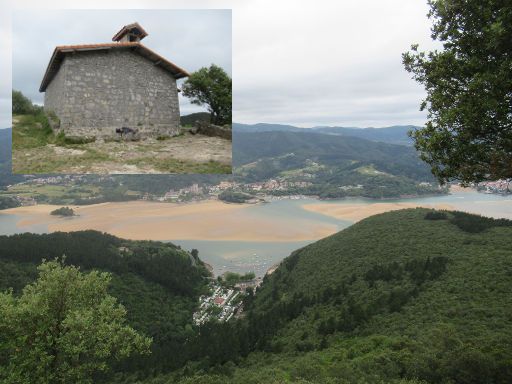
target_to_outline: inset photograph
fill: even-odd
[[[231,174],[232,143],[231,10],[76,10],[42,11],[17,11],[13,16],[12,171],[17,174],[174,174],[179,173]]]

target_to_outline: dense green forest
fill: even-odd
[[[75,213],[73,209],[69,207],[63,207],[56,209],[49,213],[52,215],[59,216],[75,216]]]
[[[512,377],[512,323],[510,319],[512,276],[512,222],[456,212],[409,209],[373,216],[327,238],[295,251],[285,259],[273,274],[266,276],[261,287],[245,298],[243,318],[225,323],[207,323],[198,329],[191,321],[198,295],[205,290],[207,273],[199,259],[173,245],[154,242],[127,241],[93,231],[39,235],[26,234],[0,238],[0,289],[11,287],[17,292],[36,277],[36,265],[43,259],[50,259],[65,254],[67,264],[79,265],[84,270],[98,269],[113,273],[111,292],[127,308],[130,325],[143,334],[153,337],[152,355],[115,364],[112,373],[97,378],[97,382],[161,384],[166,383],[411,383],[509,383]]]
[[[196,308],[199,295],[205,292],[207,279],[209,273],[200,260],[180,248],[168,243],[144,241],[128,241],[94,231],[85,231],[70,233],[56,233],[44,235],[24,234],[9,236],[0,236],[0,291],[13,288],[16,293],[20,293],[22,288],[36,278],[37,274],[36,266],[44,259],[51,260],[65,256],[65,264],[79,266],[83,271],[94,270],[108,271],[112,274],[110,293],[124,305],[128,312],[128,320],[131,326],[145,335],[153,338],[152,353],[146,357],[132,358],[122,363],[113,362],[114,370],[107,376],[97,378],[98,382],[111,382],[116,373],[121,371],[128,375],[133,373],[144,376],[155,370],[160,371],[174,369],[183,365],[186,360],[194,357],[192,348],[186,348],[186,341],[195,332],[192,327],[192,314]]]
[[[219,194],[218,198],[223,201],[233,203],[244,203],[253,198],[254,197],[250,195],[245,193],[233,191],[234,190],[226,190]]]
[[[190,362],[180,372],[140,382],[150,383],[229,383],[509,383],[512,378],[512,323],[510,319],[512,276],[511,221],[489,219],[458,212],[447,212],[432,215],[427,209],[412,209],[386,213],[366,219],[334,235],[298,250],[288,257],[272,275],[266,277],[261,288],[246,300],[246,315],[243,321],[212,330],[208,342],[202,346],[206,357],[194,363]]]

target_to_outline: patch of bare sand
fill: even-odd
[[[453,184],[452,186],[451,184],[449,189],[451,193],[458,193],[462,192],[465,193],[470,192],[474,192],[475,190],[474,188],[468,187],[463,187],[462,185],[458,184]]]
[[[420,207],[450,210],[454,209],[450,204],[427,204],[405,203],[384,203],[364,204],[360,203],[350,204],[345,204],[319,203],[317,204],[305,204],[301,206],[304,209],[309,211],[326,215],[339,219],[352,221],[356,222],[373,215],[395,210]]]
[[[251,205],[226,204],[219,201],[209,201],[187,204],[158,203],[136,201],[138,202],[107,203],[78,207],[72,206],[78,216],[70,218],[51,217],[50,212],[59,206],[43,205],[10,209],[2,212],[18,215],[21,219],[16,225],[23,227],[38,224],[47,225],[50,232],[59,231],[76,231],[90,229],[106,232],[123,238],[139,240],[208,240],[282,242],[316,240],[337,232],[337,226],[316,221],[252,215],[248,209]]]
[[[218,137],[211,137],[198,134],[197,135],[185,134],[179,141],[177,140],[173,143],[172,148],[165,148],[164,151],[168,150],[172,155],[172,157],[178,160],[202,162],[216,161],[222,164],[230,165],[232,156],[231,141]],[[197,148],[201,150],[195,150],[194,148]]]

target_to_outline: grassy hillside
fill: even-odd
[[[271,275],[267,277],[252,301],[246,302],[246,319],[232,328],[239,335],[230,357],[239,364],[228,363],[182,379],[184,383],[388,383],[509,383],[512,379],[512,252],[510,245],[512,221],[494,220],[457,212],[432,214],[424,208],[391,212],[368,218],[339,233],[296,251]],[[225,342],[211,347],[226,350]],[[172,382],[173,377],[169,376],[158,383]],[[247,359],[239,359],[250,350]]]
[[[72,233],[56,233],[45,235],[24,234],[11,236],[0,236],[0,291],[13,288],[16,293],[37,277],[36,266],[44,259],[49,260],[65,255],[66,264],[79,266],[84,270],[98,269],[112,273],[111,294],[115,297],[126,307],[130,324],[136,329],[153,338],[152,355],[136,360],[130,360],[122,365],[115,367],[117,371],[147,373],[153,370],[167,370],[179,367],[192,357],[191,350],[184,347],[186,340],[194,333],[192,315],[197,305],[198,296],[206,289],[205,276],[210,275],[201,262],[192,261],[192,255],[171,244],[145,241],[128,241],[94,231],[85,231]],[[106,377],[104,381],[111,382],[112,378]]]

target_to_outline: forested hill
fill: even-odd
[[[238,132],[233,136],[233,163],[238,167],[264,159],[274,159],[286,156],[288,163],[292,161],[298,164],[304,164],[307,159],[329,166],[343,167],[349,165],[373,164],[378,171],[404,176],[414,179],[428,180],[432,179],[429,167],[419,159],[418,155],[414,148],[404,146],[372,141],[354,137],[336,136],[318,133],[306,132],[292,132],[273,131],[252,133]],[[287,166],[280,163],[279,168]]]
[[[251,125],[247,124],[233,123],[233,130],[236,132],[270,132],[274,131],[291,132],[298,132],[321,133],[333,135],[356,137],[362,138],[367,140],[384,142],[388,143],[404,145],[412,145],[412,141],[408,135],[409,131],[419,128],[413,125],[397,126],[393,126],[378,128],[362,128],[348,127],[326,126],[320,126],[309,128],[302,128],[290,125],[260,123]]]
[[[458,212],[442,213],[419,208],[381,214],[364,220],[336,234],[296,251],[282,262],[278,269],[266,279],[252,301],[247,303],[245,323],[234,327],[231,332],[239,334],[236,344],[229,345],[226,337],[212,341],[205,348],[220,351],[236,362],[248,351],[253,351],[235,367],[231,362],[197,381],[192,377],[182,382],[221,383],[265,383],[269,382],[334,383],[510,383],[512,379],[512,324],[510,317],[512,302],[512,221],[487,219]]]
[[[0,236],[0,290],[4,291],[12,287],[16,293],[37,277],[36,267],[43,259],[51,260],[65,256],[65,264],[80,266],[83,271],[96,270],[106,271],[112,273],[111,292],[127,309],[129,323],[137,330],[153,338],[152,352],[151,356],[129,361],[115,369],[123,372],[176,369],[184,364],[187,359],[191,358],[190,351],[183,346],[193,331],[192,315],[196,308],[199,295],[204,293],[209,273],[197,257],[193,263],[191,254],[169,243],[146,241],[130,241],[94,231],[37,235],[28,233],[10,236]],[[110,378],[102,382],[113,382]]]

